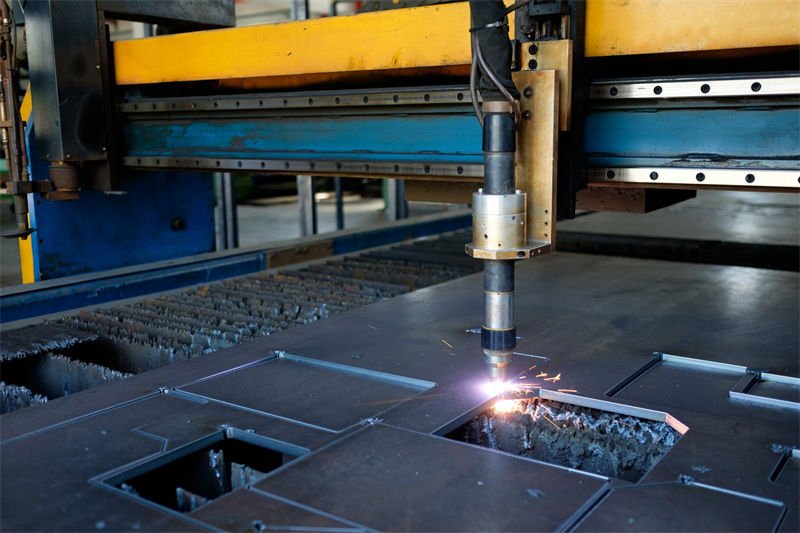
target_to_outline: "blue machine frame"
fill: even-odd
[[[157,261],[212,251],[215,245],[214,205],[215,201],[211,174],[183,172],[139,172],[126,170],[120,180],[121,192],[111,194],[94,191],[81,191],[79,199],[71,201],[43,201],[38,194],[29,196],[31,227],[37,229],[32,235],[34,274],[37,281]],[[36,156],[35,147],[32,143],[34,124],[32,119],[28,127],[30,174],[34,180],[48,178],[48,164]]]
[[[258,165],[242,165],[242,161],[332,161],[384,163],[439,164],[453,171],[469,164],[473,174],[460,176],[478,181],[482,160],[482,134],[469,103],[451,96],[452,101],[407,105],[352,106],[346,111],[337,107],[278,109],[238,109],[237,97],[226,96],[220,102],[233,108],[194,109],[194,103],[179,98],[177,112],[160,108],[146,99],[126,99],[127,109],[139,104],[148,111],[122,112],[123,156],[128,165],[148,168],[154,159],[164,157],[162,168],[182,157],[184,170],[198,164],[207,173],[127,170],[122,182],[127,195],[110,195],[86,190],[76,202],[41,202],[36,195],[31,206],[37,279],[47,279],[180,257],[211,251],[214,246],[214,201],[210,174],[216,157],[245,169],[258,169]],[[589,167],[616,166],[627,167],[696,165],[712,168],[798,168],[800,164],[800,118],[795,101],[702,104],[698,106],[660,108],[650,103],[636,107],[591,109],[585,120],[585,151]],[[168,275],[157,291],[211,279],[185,274]],[[248,258],[250,267],[212,267],[220,276],[238,274],[265,266]],[[384,238],[352,245],[337,244],[340,253],[388,242]],[[46,175],[47,168],[31,153],[33,179]],[[127,298],[152,290],[143,288],[113,295]],[[100,302],[69,298],[67,306]],[[464,88],[439,88],[461,96]],[[13,313],[3,321],[30,315]],[[366,175],[386,177],[374,169]],[[260,95],[246,95],[259,104]],[[217,104],[212,98],[202,105]],[[448,179],[434,173],[430,178]],[[203,259],[211,266],[214,258]]]

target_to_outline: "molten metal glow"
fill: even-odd
[[[486,381],[481,384],[481,388],[486,395],[497,398],[492,407],[495,413],[525,412],[533,395],[538,397],[537,393],[541,387],[540,382],[531,382],[525,381],[528,377],[524,374],[516,380],[503,382],[499,381]],[[555,383],[562,379],[562,374],[558,372],[555,376],[549,377],[547,372],[541,372],[534,377]],[[574,393],[579,391],[573,389],[557,389],[563,393]],[[535,412],[530,414],[536,419],[539,415],[539,406]],[[551,419],[547,421],[558,427]]]
[[[493,408],[496,413],[511,413],[520,409],[520,403],[518,400],[508,399],[498,400],[494,405]]]
[[[518,390],[518,386],[511,382],[491,381],[487,381],[482,386],[483,390],[490,396],[497,396],[507,392],[513,392]]]

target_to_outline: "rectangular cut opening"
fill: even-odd
[[[663,421],[642,418],[630,414],[605,410],[537,397],[517,399],[501,399],[447,435],[449,438],[599,475],[636,482],[655,466],[679,440],[683,432],[675,429],[669,423],[669,416]],[[609,402],[601,402],[606,405],[614,405]]]
[[[283,450],[254,443],[259,439],[253,436],[244,441],[234,435],[240,433],[236,430],[219,433],[194,445],[189,445],[131,469],[106,481],[124,492],[180,512],[192,512],[225,494],[250,485],[267,474],[301,455],[287,446]]]

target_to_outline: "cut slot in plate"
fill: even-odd
[[[738,400],[761,406],[800,409],[800,379],[796,378],[752,370],[744,366],[660,353],[655,353],[652,359],[607,392],[607,396],[645,403],[656,403],[673,408],[716,414],[726,414],[733,404],[730,399]]]
[[[199,441],[182,447],[108,478],[104,482],[127,494],[182,513],[192,512],[225,494],[250,485],[262,478],[269,472],[308,452],[302,448],[257,436],[237,429],[228,428]]]
[[[448,434],[449,438],[600,475],[636,482],[649,471],[663,458],[689,428],[665,413],[545,390],[541,390],[539,397],[507,398],[493,401],[489,408],[477,414],[465,424]]]
[[[746,367],[713,362],[666,354],[657,353],[646,364],[609,391],[607,395],[621,400],[661,405],[671,408],[695,412],[699,411],[711,414],[721,414],[730,408],[728,392],[746,371]]]
[[[786,408],[800,410],[800,379],[791,377],[763,372],[748,371],[731,390],[729,394],[731,398],[764,406]]]
[[[775,483],[791,487],[795,489],[800,485],[800,449],[795,447],[784,451],[779,461],[769,479]]]
[[[211,400],[218,401],[313,426],[319,429],[337,432],[358,424],[363,420],[378,416],[385,411],[433,387],[435,383],[288,354],[281,352],[271,359],[183,386],[179,390]]]

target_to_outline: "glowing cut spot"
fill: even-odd
[[[517,386],[511,382],[491,381],[487,381],[482,386],[483,390],[490,396],[497,396],[504,393],[513,391],[517,390]]]
[[[493,408],[496,413],[511,413],[520,409],[520,403],[518,400],[508,399],[498,400],[494,405]]]

